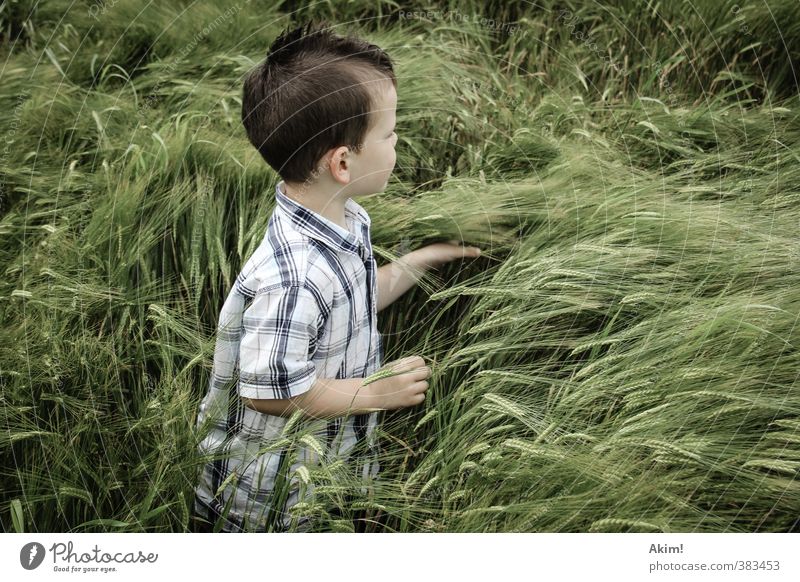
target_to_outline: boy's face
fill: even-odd
[[[353,153],[351,163],[350,183],[347,190],[350,196],[367,195],[382,192],[385,188],[396,161],[395,146],[398,138],[395,132],[397,97],[396,90],[391,82],[382,83],[379,90],[380,94],[374,108],[370,113],[373,124],[365,137],[363,147],[360,151]]]

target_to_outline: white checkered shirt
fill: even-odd
[[[197,427],[210,426],[210,431],[201,444],[201,452],[224,452],[224,459],[208,462],[202,470],[196,492],[194,512],[213,523],[227,511],[222,531],[266,531],[269,522],[277,532],[290,526],[289,508],[312,495],[314,482],[306,485],[306,498],[300,499],[298,466],[312,467],[320,459],[313,446],[302,446],[287,472],[289,447],[260,452],[268,443],[276,443],[288,418],[258,412],[243,405],[240,396],[256,399],[287,399],[308,391],[317,378],[343,379],[369,376],[381,366],[382,344],[377,327],[377,272],[370,239],[370,218],[364,209],[350,197],[344,207],[349,231],[285,196],[282,180],[276,186],[276,204],[263,241],[243,267],[223,305],[218,324],[213,366],[208,391],[200,404]],[[379,449],[374,434],[379,412],[328,419],[303,418],[300,425],[310,427],[327,457],[348,459],[350,450],[365,439],[369,455],[356,460],[357,473],[367,480],[377,476]],[[280,513],[271,503],[277,479],[290,479],[290,493]],[[218,495],[214,495],[233,472],[237,472]]]

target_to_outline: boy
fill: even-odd
[[[243,267],[221,310],[211,383],[199,409],[198,427],[211,429],[201,444],[202,452],[222,453],[203,468],[195,499],[195,513],[210,526],[220,524],[222,531],[284,531],[291,526],[290,508],[300,501],[298,467],[316,464],[320,452],[347,460],[354,446],[366,441],[372,455],[359,470],[364,479],[375,477],[379,468],[373,435],[379,411],[419,405],[425,398],[430,370],[418,355],[391,363],[398,374],[363,385],[363,380],[381,367],[382,349],[376,315],[416,283],[421,273],[455,259],[478,255],[480,251],[450,243],[437,243],[405,255],[395,263],[377,269],[370,240],[370,217],[353,198],[384,191],[395,162],[396,81],[391,60],[381,49],[362,40],[335,36],[327,28],[308,25],[285,31],[273,42],[266,60],[245,77],[241,115],[249,140],[281,178],[275,187],[276,204],[263,241]],[[263,451],[278,440],[289,417],[298,409],[317,441],[301,448],[294,463],[289,448]],[[291,480],[286,502],[271,495],[281,480]],[[300,531],[311,527],[310,520],[298,523]]]

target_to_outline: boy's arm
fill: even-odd
[[[303,410],[305,415],[317,418],[332,418],[354,414],[360,414],[384,409],[384,399],[372,391],[373,383],[363,387],[364,378],[353,378],[351,379],[317,379],[309,390],[297,396],[287,399],[254,399],[242,397],[245,405],[256,411],[276,416],[290,417],[298,408]]]
[[[377,312],[389,306],[419,281],[423,274],[430,268],[422,248],[402,256],[398,260],[378,268],[377,273],[378,300],[377,305]]]
[[[291,398],[279,400],[242,398],[246,406],[260,412],[283,417],[291,416],[298,409],[303,410],[306,416],[321,418],[328,418],[386,410],[392,410],[419,405],[424,401],[431,371],[421,356],[412,356],[390,362],[367,378],[358,378],[335,380],[324,379],[316,380],[310,390]]]
[[[459,241],[451,241],[447,243],[435,243],[411,252],[401,257],[396,261],[379,268],[377,276],[378,296],[377,311],[380,311],[394,302],[416,283],[428,269],[438,268],[448,262],[463,258],[478,258],[482,252],[476,247],[466,247],[455,243]]]
[[[349,393],[347,404],[365,407],[372,402],[367,391],[360,392],[361,385],[352,380],[348,383],[344,380],[328,386],[328,381],[317,378],[316,366],[313,360],[317,339],[325,318],[316,298],[317,294],[305,285],[288,284],[279,286],[267,285],[258,290],[249,306],[243,313],[239,346],[239,376],[237,387],[239,399],[249,408],[277,416],[289,416],[299,407],[313,414],[327,414],[344,408],[343,401]],[[320,393],[330,391],[333,395],[320,398]],[[358,402],[351,402],[354,396],[358,397]],[[336,401],[330,403],[331,397],[337,397]]]

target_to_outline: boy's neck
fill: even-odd
[[[336,224],[345,230],[349,230],[345,217],[345,204],[348,197],[340,192],[322,191],[312,185],[306,187],[300,191],[285,182],[283,182],[283,193],[292,200]]]

